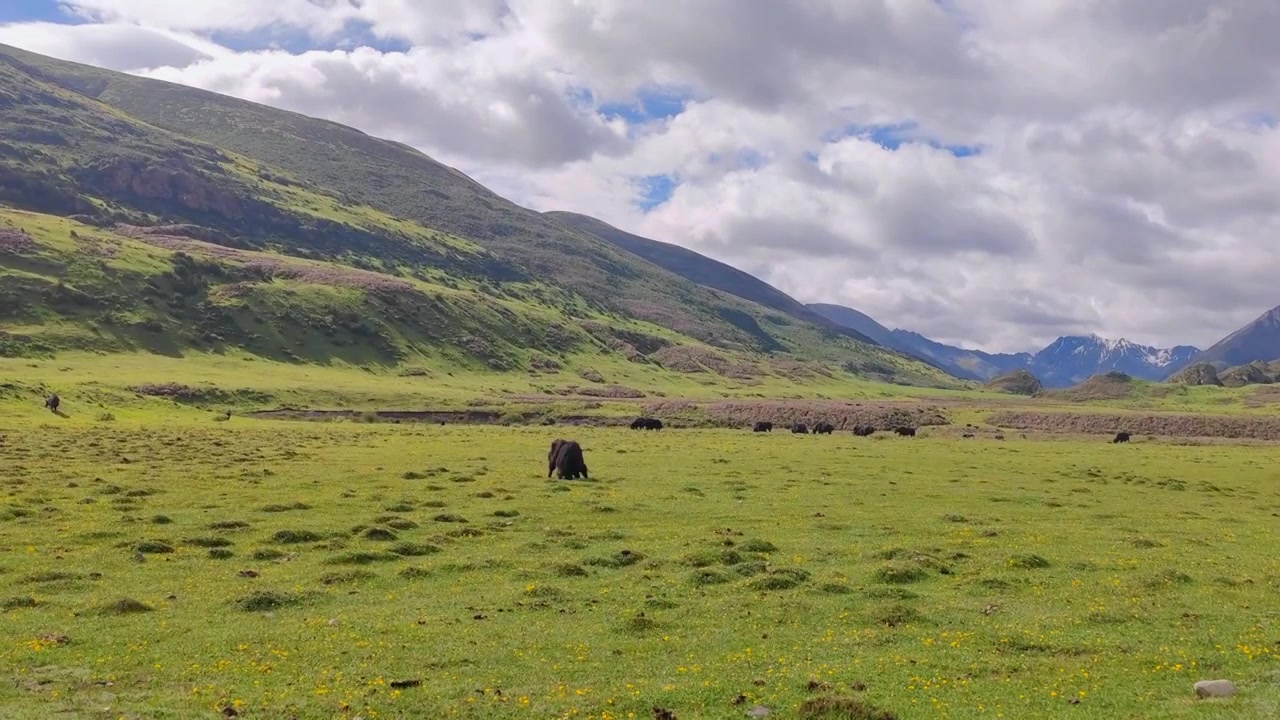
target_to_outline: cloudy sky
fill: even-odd
[[[527,207],[585,212],[639,234],[689,247],[755,273],[804,301],[842,303],[940,340],[991,350],[1031,350],[1062,334],[1095,333],[1162,345],[1211,343],[1280,301],[1280,2],[1263,0],[418,0],[0,0],[0,42],[100,66],[188,84],[335,120],[412,144]]]

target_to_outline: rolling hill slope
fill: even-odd
[[[365,359],[391,362],[448,348],[499,371],[522,367],[535,351],[562,355],[607,352],[636,361],[684,365],[688,370],[776,360],[814,362],[881,379],[936,385],[955,384],[932,367],[857,340],[840,331],[699,285],[590,235],[505,201],[464,176],[403,145],[375,139],[350,128],[206,92],[60,61],[0,46],[0,202],[22,211],[3,213],[14,237],[40,238],[35,250],[18,238],[0,260],[9,287],[47,297],[61,286],[91,296],[113,287],[111,309],[92,302],[73,308],[51,302],[35,310],[8,294],[0,309],[9,354],[90,345],[100,349],[151,349],[184,343],[226,345],[320,361],[336,352],[325,327],[295,329],[302,335],[266,348],[245,339],[272,337],[214,309],[225,306],[226,294],[210,286],[196,292],[205,333],[108,332],[106,313],[128,326],[189,328],[191,316],[142,307],[148,276],[125,272],[76,242],[50,255],[61,232],[108,236],[104,243],[141,252],[134,242],[168,251],[147,260],[153,271],[162,259],[186,266],[174,248],[234,278],[232,295],[242,300],[267,287],[303,280],[305,293],[274,293],[272,303],[312,307],[324,318],[359,316],[378,324],[384,341]],[[411,316],[428,303],[418,293],[454,308],[433,318]],[[528,328],[512,335],[503,329],[528,323]],[[75,278],[93,292],[60,281]]]

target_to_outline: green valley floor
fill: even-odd
[[[266,421],[191,410],[87,420],[14,410],[1,417],[0,596],[0,717],[37,718],[743,718],[766,707],[775,718],[1271,718],[1280,704],[1278,447],[1226,441],[1193,445],[1139,438],[1129,445],[1037,435],[964,438],[927,427],[917,438],[796,435],[713,428],[636,432],[616,428]],[[577,438],[586,450],[590,481],[547,480],[545,451],[554,437]],[[1217,677],[1236,681],[1240,693],[1226,700],[1196,700],[1192,683]]]

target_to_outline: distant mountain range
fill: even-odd
[[[1011,371],[1021,369],[1031,372],[1047,387],[1069,387],[1097,374],[1116,371],[1145,380],[1162,380],[1190,363],[1202,353],[1197,347],[1185,346],[1164,349],[1141,345],[1124,339],[1110,340],[1097,336],[1062,336],[1036,353],[992,353],[956,347],[935,341],[918,333],[900,329],[890,330],[865,314],[847,307],[814,303],[810,308],[833,321],[850,327],[887,347],[930,359],[952,374],[966,379],[987,380]],[[1280,357],[1280,342],[1276,342],[1276,357]],[[1280,324],[1276,324],[1277,336],[1280,340]]]

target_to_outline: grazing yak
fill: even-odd
[[[871,425],[864,425],[858,424],[853,429],[853,435],[861,437],[867,437],[872,435],[877,429]]]
[[[576,441],[557,439],[552,442],[548,456],[548,471],[547,478],[551,477],[553,472],[558,473],[558,479],[576,479],[580,475],[585,479],[589,479],[588,472],[580,445]]]
[[[895,433],[900,436],[908,436],[912,437],[916,436],[916,428],[907,426],[903,426],[895,429]]]
[[[794,434],[809,434],[808,426],[802,423],[797,423],[792,426],[791,431]]]
[[[1131,438],[1130,432],[1118,432],[1115,436],[1112,442],[1115,443],[1129,442]]]
[[[826,422],[820,422],[814,425],[813,430],[814,434],[831,434],[836,430],[833,424]]]
[[[642,417],[636,419],[631,423],[630,428],[634,430],[659,430],[663,429],[663,424],[661,420],[650,418]]]
[[[48,396],[45,401],[44,407],[54,413],[57,413],[60,405],[60,397],[55,393]]]
[[[771,432],[773,428],[773,423],[766,421],[757,421],[753,427],[753,432]]]

